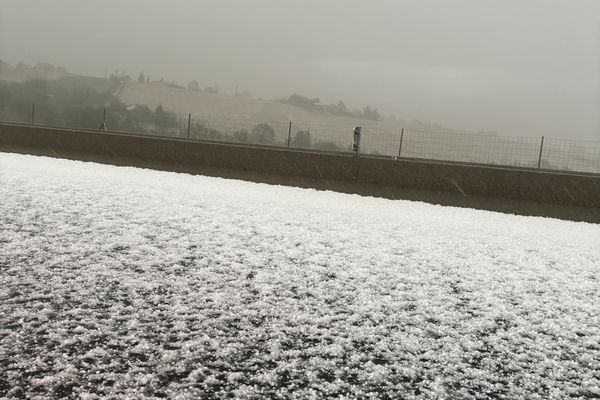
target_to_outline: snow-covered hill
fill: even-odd
[[[12,154],[0,153],[0,398],[42,398],[222,398],[404,398],[553,399],[600,398],[600,226],[334,193]]]

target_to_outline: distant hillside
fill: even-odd
[[[104,78],[69,73],[64,67],[57,66],[47,63],[38,63],[32,66],[20,63],[15,66],[0,60],[0,81],[5,82],[24,82],[30,80],[38,79],[46,81],[61,81],[61,84],[71,87],[88,88],[98,92],[104,92],[113,93],[119,88],[119,82],[114,80],[108,80]]]
[[[111,75],[110,79],[72,74],[63,67],[41,62],[32,66],[21,63],[14,66],[0,60],[0,81],[9,82],[22,82],[34,79],[40,79],[48,81],[62,81],[61,85],[83,88],[87,87],[97,92],[110,93],[129,106],[142,105],[154,110],[160,105],[166,110],[171,111],[180,116],[186,116],[190,112],[196,119],[205,117],[263,121],[291,121],[302,126],[362,126],[374,129],[389,129],[399,132],[401,128],[443,131],[452,131],[452,129],[435,124],[429,124],[418,121],[395,120],[387,119],[378,120],[338,115],[329,112],[332,106],[319,106],[312,109],[293,104],[293,101],[262,100],[243,96],[234,96],[207,91],[185,88],[176,84],[163,81],[159,82],[141,83],[134,81],[128,76],[117,76]],[[295,97],[303,98],[292,94],[291,100]]]
[[[339,116],[321,111],[312,112],[297,106],[276,101],[262,100],[246,97],[217,94],[204,91],[186,89],[162,82],[155,82],[148,84],[143,84],[136,82],[126,82],[116,93],[120,100],[129,105],[145,105],[153,109],[159,105],[180,115],[186,115],[191,112],[193,116],[200,117],[227,118],[232,119],[248,119],[260,121],[290,121],[307,124],[316,125],[349,126],[365,126],[376,128],[401,130],[401,128],[451,130],[440,126],[425,124],[417,121],[411,122],[400,120],[386,120],[376,121],[372,120]]]

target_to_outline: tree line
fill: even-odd
[[[339,116],[373,120],[377,121],[381,119],[381,116],[377,108],[373,108],[369,105],[365,106],[362,111],[360,110],[350,110],[343,101],[339,100],[337,104],[333,104],[327,105],[321,104],[319,98],[310,98],[296,94],[292,94],[286,99],[279,100],[279,102],[296,106],[311,112],[327,112],[331,114]]]
[[[21,82],[0,82],[0,120],[8,122],[33,123],[41,125],[87,129],[98,129],[104,121],[109,130],[156,133],[171,130],[176,124],[177,119],[175,113],[165,110],[160,105],[153,110],[144,105],[128,106],[112,94],[118,81],[78,76],[66,76],[55,80],[34,79]],[[108,120],[103,120],[107,109]]]

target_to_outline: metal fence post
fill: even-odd
[[[31,120],[31,124],[34,125],[35,123],[35,103],[32,103],[32,109]]]
[[[538,163],[538,168],[542,167],[541,166],[541,163],[543,151],[544,140],[544,136],[542,136],[540,149]]]
[[[404,128],[402,128],[401,133],[400,143],[399,145],[398,158],[402,157],[401,156],[402,145],[403,143]]]
[[[359,156],[361,136],[362,127],[355,127],[353,130],[353,150],[355,154],[356,158],[357,157]]]
[[[291,120],[289,123],[288,134],[288,139],[287,146],[289,149],[290,145],[291,139],[292,121]]]
[[[104,131],[105,133],[108,129],[107,130],[106,117],[106,108],[104,108],[103,111],[103,116],[102,121],[99,128],[99,131]]]
[[[191,113],[188,114],[188,118],[187,135],[188,140],[190,137],[191,120]]]

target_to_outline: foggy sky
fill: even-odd
[[[163,78],[184,84],[196,79],[203,87],[217,83],[225,92],[248,90],[256,97],[270,98],[285,97],[295,92],[330,103],[341,99],[353,107],[370,105],[404,119],[418,119],[467,130],[497,130],[500,134],[546,136],[600,140],[600,0],[260,0],[178,0],[164,1],[0,0],[0,58],[12,63],[45,61],[64,66],[70,71],[100,76],[122,69],[135,78],[142,70],[153,79]]]

